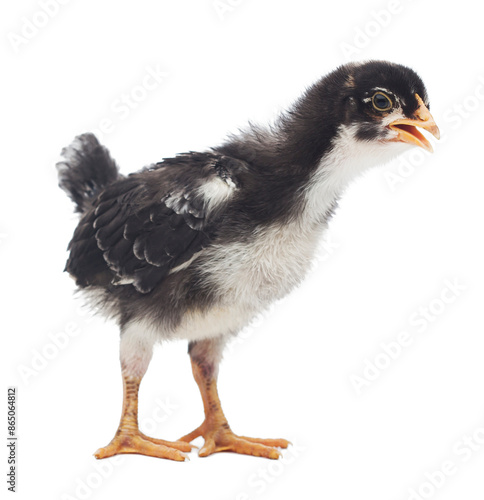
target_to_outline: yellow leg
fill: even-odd
[[[118,429],[114,437],[108,445],[97,450],[94,455],[98,459],[110,457],[119,454],[138,454],[178,461],[184,461],[187,457],[184,452],[189,452],[192,446],[185,442],[172,442],[148,437],[141,432],[138,427],[138,394],[141,377],[128,375],[123,372],[123,384],[124,390],[123,407],[121,419]]]
[[[197,429],[179,439],[179,441],[190,442],[201,435],[205,440],[204,446],[199,450],[199,456],[204,457],[216,452],[226,451],[274,459],[278,459],[281,455],[277,448],[286,448],[291,443],[284,439],[260,439],[234,435],[223,412],[218,394],[215,371],[212,365],[197,361],[192,356],[192,368],[194,377],[199,387],[204,405],[205,420]]]

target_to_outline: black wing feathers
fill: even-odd
[[[191,153],[168,160],[122,179],[105,189],[94,202],[93,209],[82,218],[69,247],[71,253],[66,268],[76,278],[79,285],[106,285],[106,281],[116,285],[133,285],[140,293],[148,293],[173,269],[189,261],[210,242],[215,233],[217,210],[210,207],[201,188],[205,183],[213,181],[223,182],[227,190],[237,187],[236,177],[237,169],[245,168],[243,162],[212,153]],[[225,167],[228,159],[231,169]]]

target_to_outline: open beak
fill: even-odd
[[[417,126],[431,133],[436,139],[440,139],[440,132],[432,116],[427,108],[418,94],[415,94],[420,107],[415,112],[415,119],[406,119],[396,120],[389,124],[389,128],[397,132],[399,134],[394,138],[390,140],[394,141],[403,142],[419,146],[428,151],[429,152],[433,152],[432,146],[430,143],[417,128]]]

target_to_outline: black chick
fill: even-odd
[[[201,457],[223,450],[277,459],[280,455],[278,448],[288,447],[285,439],[259,439],[237,436],[231,430],[221,408],[216,385],[219,364],[226,342],[275,300],[287,295],[306,275],[318,243],[342,193],[351,180],[370,167],[387,161],[415,144],[431,152],[431,145],[416,127],[427,130],[439,139],[439,131],[430,113],[427,92],[419,76],[409,68],[387,62],[376,61],[343,65],[313,85],[271,129],[253,128],[208,151],[186,153],[149,166],[136,173],[123,177],[107,151],[92,134],[80,135],[63,152],[65,160],[58,164],[60,185],[74,201],[81,218],[69,245],[70,255],[65,268],[103,313],[116,319],[121,329],[120,357],[124,387],[124,404],[118,431],[110,444],[96,452],[97,459],[121,453],[135,453],[184,461],[192,440],[202,435],[206,441],[199,453]],[[138,387],[151,359],[154,342],[168,339],[188,339],[193,373],[202,395],[206,419],[198,428],[174,443],[151,438],[139,432],[137,420]]]

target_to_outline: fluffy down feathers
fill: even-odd
[[[77,212],[82,213],[90,207],[91,200],[106,186],[120,178],[118,167],[105,147],[101,145],[93,134],[88,133],[78,136],[71,145],[63,149],[61,153],[65,160],[57,164],[59,179],[59,185],[68,195],[75,204]]]

